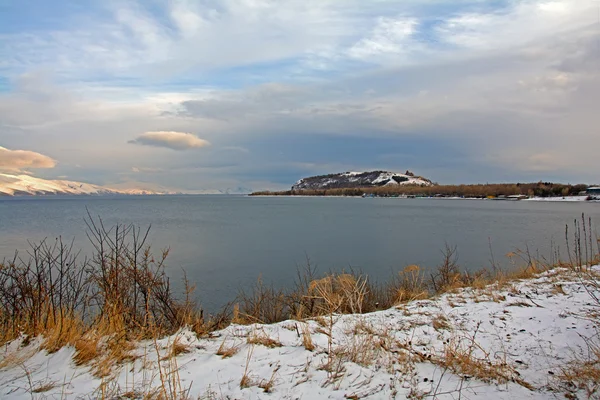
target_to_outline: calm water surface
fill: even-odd
[[[143,226],[152,225],[151,240],[156,248],[171,247],[168,265],[172,277],[180,279],[182,269],[186,270],[190,280],[197,284],[199,297],[206,309],[213,310],[234,297],[238,288],[252,285],[261,274],[264,281],[278,285],[289,285],[294,281],[297,265],[305,265],[307,257],[322,271],[358,268],[381,281],[410,263],[432,268],[440,262],[441,250],[446,242],[458,247],[460,264],[466,269],[474,270],[490,265],[490,240],[496,260],[509,265],[503,254],[527,246],[549,256],[552,241],[564,247],[564,227],[584,213],[600,224],[600,203],[561,203],[415,199],[297,198],[216,196],[149,196],[142,197],[0,198],[0,258],[13,256],[15,250],[25,251],[28,246],[27,242],[56,237],[75,238],[76,246],[89,250],[85,232],[84,217],[88,208],[92,214],[102,216],[105,224],[132,223]]]

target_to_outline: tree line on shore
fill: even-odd
[[[519,195],[533,197],[574,196],[586,191],[589,185],[581,184],[573,185],[539,181],[541,182],[534,183],[475,184],[420,186],[418,185],[392,185],[380,187],[364,187],[329,189],[313,189],[278,191],[260,191],[252,193],[252,195],[295,196],[355,196],[372,195],[384,197],[409,195],[414,196],[433,197],[434,196],[480,198]]]

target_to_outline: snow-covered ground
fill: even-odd
[[[154,194],[163,194],[163,192],[159,192],[141,189],[115,189],[102,186],[79,182],[63,180],[47,180],[27,175],[13,175],[0,173],[0,195],[6,195],[10,196],[17,195],[40,195],[55,194],[78,195],[117,194],[141,195]]]
[[[191,331],[184,331],[155,343],[141,342],[135,351],[137,359],[116,369],[114,381],[107,380],[102,393],[102,380],[93,376],[88,366],[76,367],[72,360],[74,349],[65,348],[53,354],[36,351],[39,341],[22,348],[18,340],[6,346],[0,361],[0,398],[20,399],[43,398],[108,398],[121,396],[140,397],[161,386],[161,373],[165,383],[168,371],[179,371],[175,383],[192,398],[221,399],[385,399],[389,398],[484,399],[535,399],[564,398],[566,388],[560,388],[557,377],[573,355],[586,353],[584,338],[596,333],[594,324],[586,317],[594,305],[582,283],[568,270],[552,270],[535,279],[506,285],[498,289],[466,289],[431,300],[415,301],[399,307],[364,315],[334,316],[330,344],[328,339],[330,332],[329,317],[305,322],[288,321],[271,325],[231,326],[209,338],[198,339]],[[458,368],[461,359],[471,359],[484,371],[490,370],[500,374],[484,380],[476,371]],[[174,358],[165,357],[176,340],[187,351]],[[302,343],[308,331],[315,348],[310,352]],[[250,337],[266,344],[269,337],[272,347],[248,343]],[[228,359],[218,355],[219,350],[233,353]],[[246,389],[239,386],[244,374],[248,377]]]
[[[525,199],[522,200],[527,201],[534,201],[555,202],[577,202],[586,201],[588,200],[588,196],[560,196],[558,197],[533,197]]]
[[[356,172],[355,171],[319,176],[315,176],[301,179],[292,186],[292,190],[315,189],[322,189],[383,186],[410,185],[431,186],[432,182],[423,178],[400,173],[384,171]]]

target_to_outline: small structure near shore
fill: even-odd
[[[586,190],[586,194],[594,196],[600,196],[600,187],[590,187]]]
[[[588,200],[600,200],[600,187],[596,186],[597,187],[589,187],[586,191],[587,196],[588,194]]]

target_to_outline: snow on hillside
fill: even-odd
[[[369,314],[336,316],[299,322],[289,321],[271,325],[231,326],[206,338],[198,338],[187,329],[157,342],[139,342],[134,356],[114,370],[114,376],[102,379],[92,376],[90,367],[74,365],[74,348],[64,348],[53,354],[38,350],[39,340],[27,345],[18,340],[6,345],[0,355],[0,397],[14,399],[59,398],[140,398],[162,388],[177,387],[191,399],[355,399],[423,398],[446,399],[519,399],[586,398],[584,390],[561,382],[557,379],[573,356],[585,357],[588,351],[584,338],[598,334],[593,321],[587,318],[595,306],[582,282],[571,270],[557,269],[546,273],[537,278],[506,285],[499,288],[467,289]],[[174,342],[179,343],[178,357],[167,357]],[[314,349],[307,348],[305,336],[310,334]],[[246,374],[246,388],[239,384]]]
[[[347,172],[335,174],[316,176],[301,179],[292,186],[292,190],[319,189],[353,188],[358,187],[373,187],[395,185],[412,185],[429,186],[433,184],[430,180],[420,177],[415,176],[408,172],[406,174],[384,171],[372,171],[370,172]]]
[[[140,189],[133,189],[119,190],[91,184],[65,180],[47,180],[26,175],[12,175],[0,173],[0,195],[6,195],[10,196],[21,195],[54,195],[58,194],[65,195],[89,195],[112,194],[157,194],[157,192]]]
[[[550,202],[580,202],[589,201],[590,197],[586,195],[584,196],[566,196],[544,197],[533,197],[522,200],[526,201]]]

